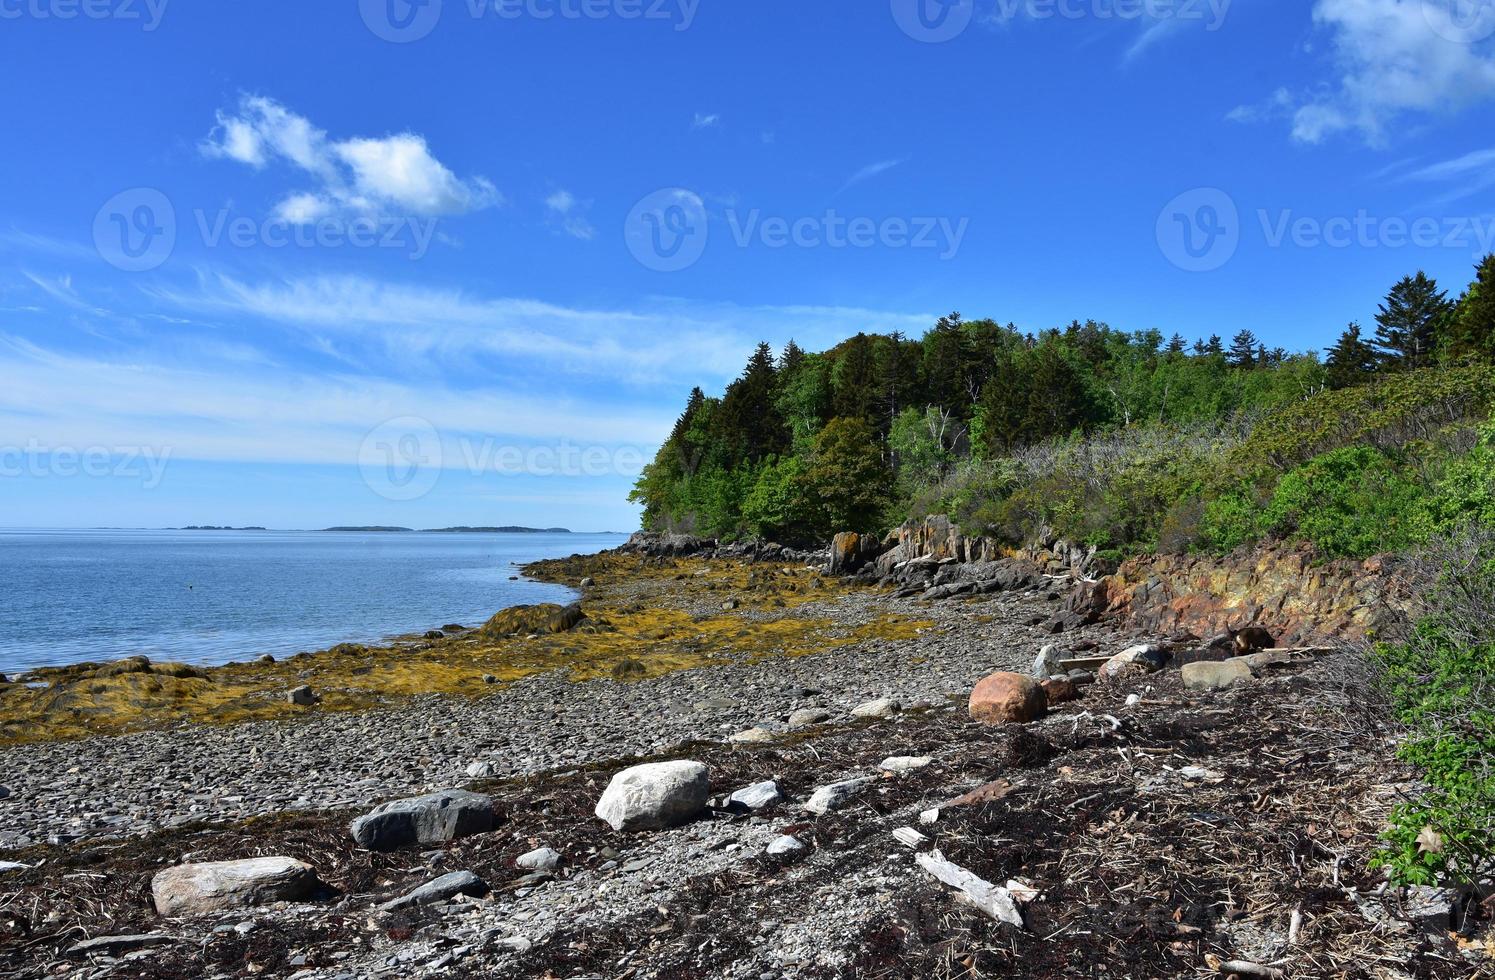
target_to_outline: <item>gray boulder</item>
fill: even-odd
[[[804,809],[819,816],[844,807],[865,788],[876,782],[871,777],[857,777],[818,788],[806,803]]]
[[[789,728],[796,729],[808,727],[826,722],[831,718],[830,712],[822,708],[801,708],[791,713],[787,723]]]
[[[1041,681],[1056,675],[1062,675],[1066,673],[1062,663],[1061,652],[1057,646],[1048,645],[1043,647],[1037,656],[1030,672],[1032,677]]]
[[[113,956],[152,946],[172,943],[176,941],[173,937],[160,934],[142,934],[98,937],[77,943],[67,949],[67,955],[82,956],[97,954]]]
[[[380,906],[380,910],[389,911],[410,906],[422,906],[435,904],[446,901],[458,895],[481,897],[487,894],[490,889],[486,882],[470,871],[459,871],[444,875],[425,884],[400,897]]]
[[[710,792],[709,773],[705,765],[692,761],[674,761],[635,766],[617,773],[596,805],[595,814],[618,831],[654,830],[677,825],[692,819],[706,808]]]
[[[1215,691],[1228,689],[1239,683],[1251,680],[1253,676],[1250,666],[1241,659],[1232,659],[1221,662],[1197,662],[1184,665],[1181,671],[1183,682],[1188,689],[1199,691]]]
[[[493,800],[485,795],[453,790],[384,804],[352,822],[351,833],[358,844],[370,850],[387,851],[412,844],[437,844],[491,831],[494,825]]]
[[[728,797],[725,808],[739,812],[759,810],[780,802],[783,798],[777,783],[772,779],[754,784],[736,791]]]
[[[805,850],[805,845],[795,837],[786,835],[777,837],[769,843],[765,849],[766,853],[773,856],[781,856]]]
[[[901,711],[901,705],[896,700],[886,697],[863,703],[852,709],[852,716],[859,719],[881,719],[891,717]]]
[[[301,901],[311,898],[322,886],[311,866],[293,859],[281,857],[262,857],[246,860],[179,865],[157,873],[152,881],[152,893],[157,912],[164,917],[199,915],[231,909],[253,907],[281,901]]]

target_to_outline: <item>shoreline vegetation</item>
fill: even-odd
[[[520,606],[502,610],[483,624],[454,624],[392,639],[387,645],[343,644],[325,650],[216,666],[152,663],[144,657],[34,669],[0,685],[0,745],[162,729],[184,724],[230,725],[262,720],[293,720],[309,711],[359,712],[400,706],[426,696],[482,697],[525,677],[562,669],[576,682],[605,677],[636,680],[739,658],[799,656],[873,638],[910,638],[925,624],[894,615],[878,617],[849,632],[825,617],[797,614],[797,609],[853,590],[805,566],[764,569],[718,566],[701,559],[657,560],[614,552],[535,562],[522,570],[533,579],[570,586],[581,598],[575,606]]]

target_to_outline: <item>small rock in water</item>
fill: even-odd
[[[522,855],[516,859],[516,866],[522,869],[533,871],[551,871],[558,867],[562,860],[562,855],[550,847],[541,847]]]
[[[780,856],[805,850],[805,845],[795,837],[786,835],[776,838],[768,844],[765,850],[768,855]]]
[[[863,703],[854,708],[851,713],[853,717],[860,719],[882,719],[891,717],[901,711],[901,705],[896,700],[886,697]]]
[[[626,831],[662,829],[688,821],[705,809],[710,794],[709,773],[705,765],[692,761],[673,761],[631,767],[615,775],[596,806],[595,813],[615,830]]]

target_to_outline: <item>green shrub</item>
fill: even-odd
[[[1376,865],[1385,868],[1395,882],[1408,884],[1472,886],[1495,872],[1495,529],[1475,524],[1432,542],[1421,559],[1423,579],[1433,576],[1436,584],[1426,594],[1427,612],[1402,642],[1383,644],[1376,649],[1384,687],[1399,718],[1410,729],[1398,756],[1417,768],[1427,790],[1395,807]]]
[[[1365,557],[1379,553],[1405,550],[1421,538],[1428,527],[1427,488],[1404,474],[1390,455],[1366,445],[1338,449],[1317,457],[1282,477],[1262,519],[1263,527],[1276,536],[1306,538],[1326,557]]]

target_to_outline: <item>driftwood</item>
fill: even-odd
[[[994,885],[969,871],[948,861],[937,850],[928,854],[918,854],[915,859],[919,865],[939,881],[961,892],[965,900],[992,918],[1022,928],[1024,923],[1011,892],[1006,888]]]

